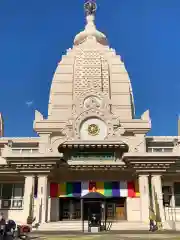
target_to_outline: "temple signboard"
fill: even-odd
[[[77,152],[71,155],[71,160],[79,161],[92,160],[97,161],[95,160],[100,161],[114,161],[115,159],[115,153],[113,152]]]

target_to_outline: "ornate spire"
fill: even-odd
[[[74,44],[77,45],[81,44],[83,42],[89,37],[94,37],[97,41],[98,42],[104,45],[107,45],[107,40],[105,35],[96,29],[96,26],[94,22],[95,18],[95,13],[97,9],[97,5],[95,0],[86,0],[85,5],[84,3],[84,8],[86,15],[86,20],[87,22],[84,31],[83,31],[76,35],[75,39],[74,40]]]
[[[85,5],[84,3],[84,7],[86,15],[94,15],[97,9],[97,5],[95,0],[86,0]]]

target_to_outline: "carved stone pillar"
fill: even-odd
[[[139,178],[139,183],[140,199],[141,216],[141,221],[147,223],[149,222],[149,203],[150,205],[149,196],[149,184],[148,177],[150,176],[146,175],[140,175]]]
[[[48,202],[48,204],[47,209],[48,207],[47,214],[47,222],[51,222],[51,203],[52,205],[50,194],[50,183],[48,183],[48,197],[47,195],[48,201],[47,199]]]
[[[38,177],[38,201],[37,214],[38,222],[41,223],[45,223],[47,220],[47,213],[48,199],[48,195],[47,176],[45,175],[41,175],[39,176]]]
[[[165,221],[165,217],[164,210],[163,202],[162,187],[161,175],[152,175],[151,181],[152,185],[152,190],[153,202],[154,208],[156,215],[157,221],[161,222],[162,224],[162,226]]]
[[[33,210],[34,204],[33,206],[34,195],[34,191],[35,177],[32,175],[28,175],[30,176],[25,176],[24,194],[24,203],[23,207],[24,206],[23,210],[24,214],[23,215],[25,219],[23,220],[26,222],[27,222],[27,218],[31,215],[31,217],[32,217],[34,209]]]

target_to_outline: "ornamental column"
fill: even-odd
[[[149,197],[149,179],[148,181],[149,176],[147,175],[139,175],[139,184],[140,198],[141,214],[141,221],[147,223],[149,223],[149,206],[150,202]]]
[[[47,175],[39,175],[38,178],[38,202],[37,213],[37,217],[39,221],[37,222],[41,223],[45,223],[47,220],[47,213],[48,197],[48,188],[47,183],[48,183],[47,179]]]
[[[24,198],[23,211],[24,221],[27,222],[28,217],[29,217],[33,218],[34,210],[34,190],[35,180],[35,176],[31,175],[27,175],[29,176],[25,176],[24,193]]]
[[[48,201],[47,199],[48,203],[48,207],[46,208],[48,208],[47,215],[47,222],[51,222],[51,203],[52,205],[51,201],[50,190],[50,183],[48,183],[48,197],[47,195]]]
[[[152,175],[151,181],[152,185],[152,190],[153,202],[154,208],[156,215],[157,221],[158,223],[162,223],[162,226],[165,221],[165,217],[164,210],[163,201],[162,186],[161,175]]]

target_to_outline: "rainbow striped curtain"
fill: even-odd
[[[131,197],[131,198],[135,197],[139,197],[140,193],[139,195],[138,185],[136,181],[126,182],[128,181],[112,182],[99,182],[87,181],[85,182],[66,182],[58,184],[59,183],[51,183],[50,186],[50,197],[79,197],[84,196],[90,192],[94,191],[102,194],[107,197]]]

